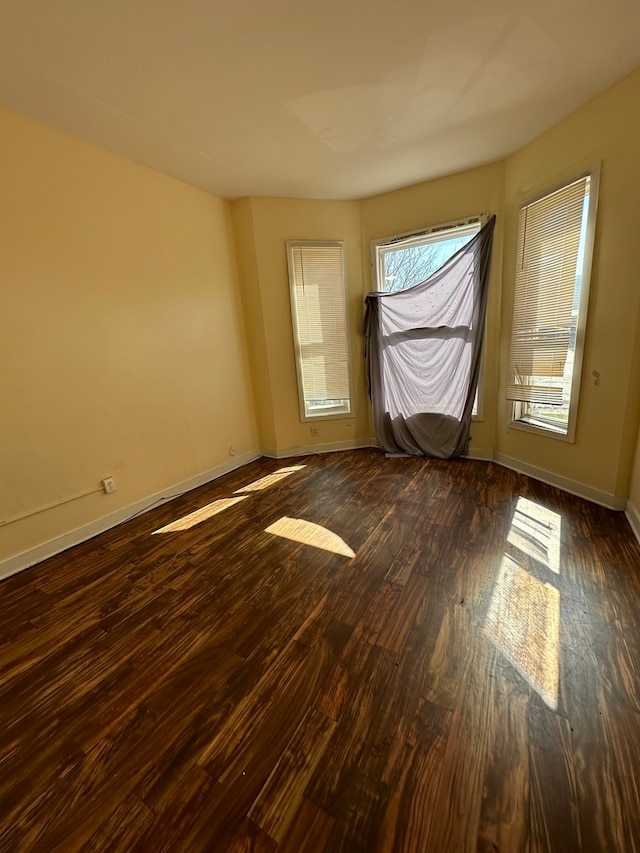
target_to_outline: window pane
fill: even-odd
[[[592,175],[586,175],[524,206],[519,215],[514,307],[507,398],[513,402],[512,421],[569,437],[575,417],[581,360],[580,330],[585,328],[589,271],[595,210],[594,181]]]
[[[292,309],[301,412],[302,419],[351,414],[351,401],[348,339],[343,254],[343,246],[337,243],[287,241]]]
[[[399,292],[422,282],[443,265],[478,233],[481,224],[475,222],[471,227],[467,226],[457,229],[440,232],[426,232],[421,235],[414,235],[405,239],[399,239],[386,244],[382,243],[377,246],[379,278],[377,289],[388,292]]]
[[[426,230],[403,237],[386,238],[375,243],[375,268],[377,279],[377,290],[387,292],[399,292],[421,283],[440,268],[457,252],[473,239],[480,230],[481,222],[476,220],[453,226],[449,225]],[[473,417],[478,416],[481,380],[476,390],[472,412]]]

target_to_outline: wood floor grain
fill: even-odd
[[[640,549],[623,517],[488,462],[388,459],[373,449],[288,460],[260,460],[0,583],[0,851],[304,851],[554,853],[640,853]]]

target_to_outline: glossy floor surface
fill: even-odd
[[[282,461],[260,460],[0,583],[0,851],[6,851],[413,851],[560,851],[640,851],[640,550],[623,515],[600,508],[488,462],[388,459],[373,449]]]

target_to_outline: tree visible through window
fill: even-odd
[[[376,266],[378,290],[389,292],[398,292],[422,282],[438,269],[454,254],[471,240],[480,229],[480,221],[456,225],[396,238],[389,238],[375,243]]]
[[[470,241],[480,231],[481,223],[477,218],[463,223],[438,227],[406,235],[375,241],[373,245],[374,251],[374,262],[378,291],[397,292],[405,290],[424,281]],[[480,383],[474,399],[473,414],[475,418],[481,416],[479,405],[481,397]]]

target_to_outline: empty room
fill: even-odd
[[[376,851],[394,853],[640,851],[640,297],[634,212],[640,181],[640,8],[624,0],[578,4],[492,2],[439,9],[415,2],[272,3],[6,0],[0,22],[0,851]]]

